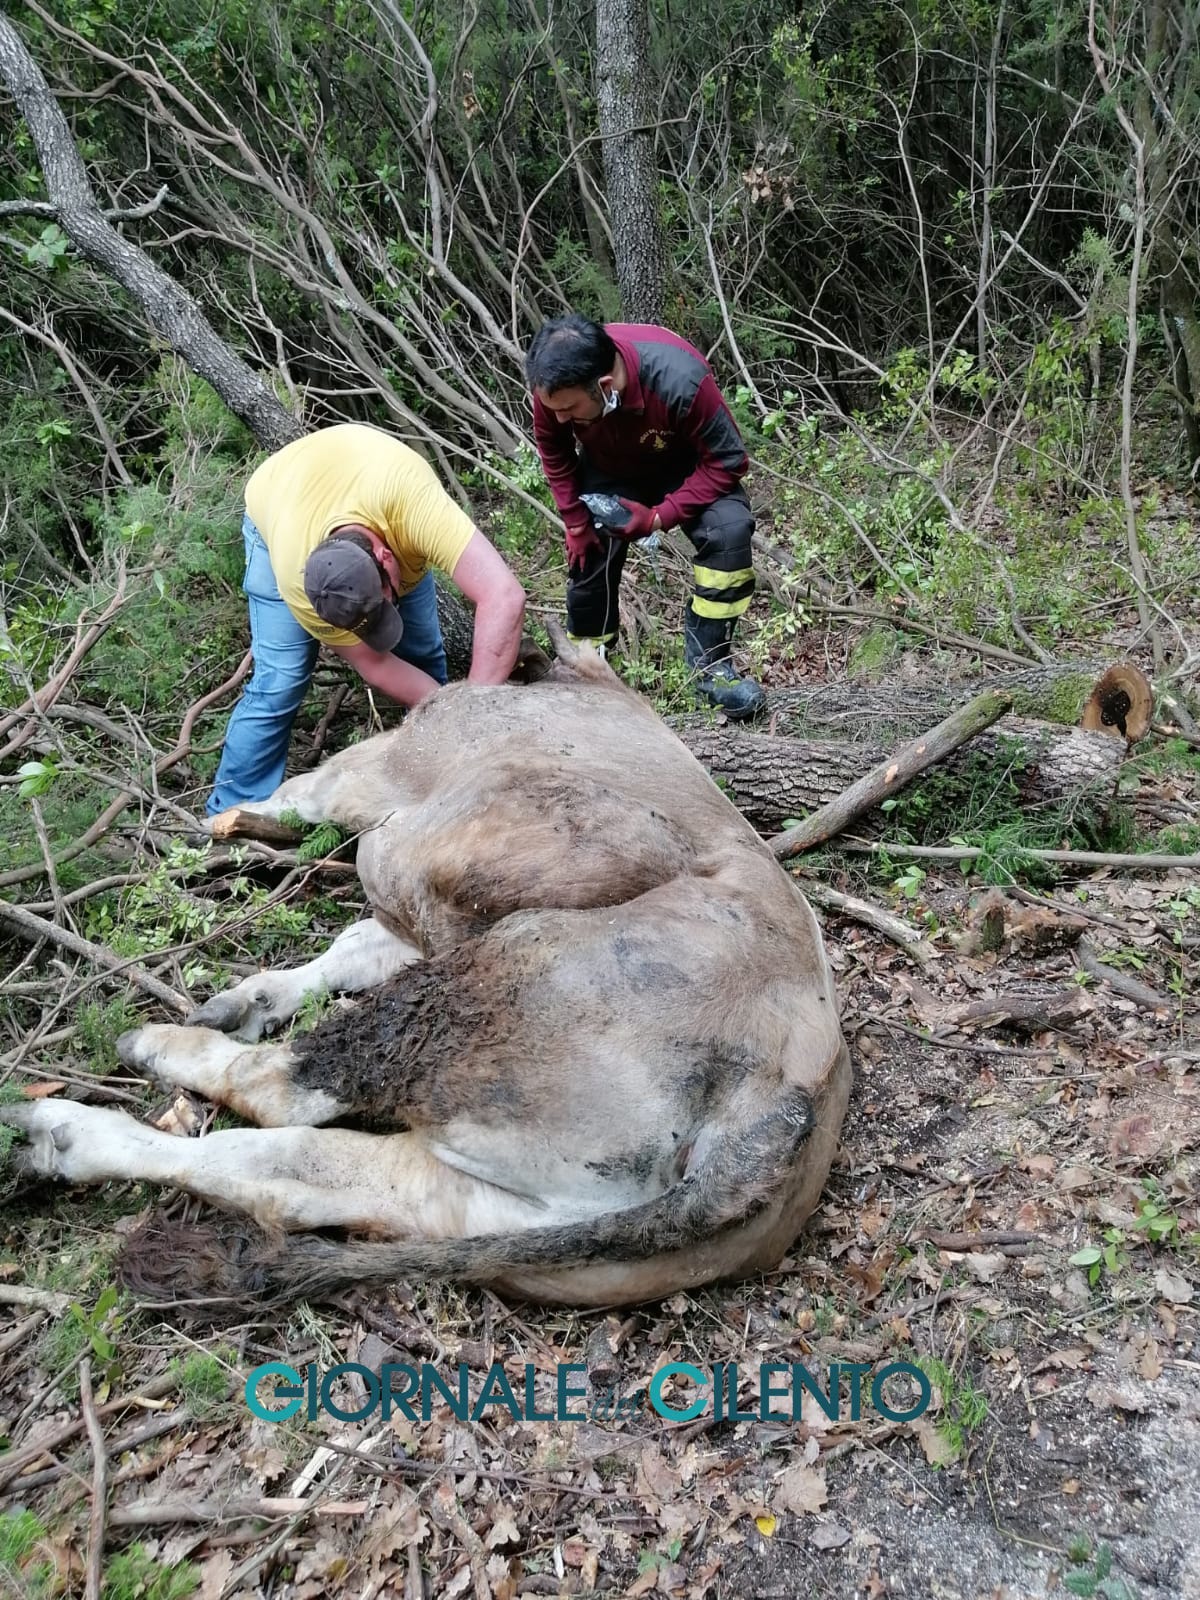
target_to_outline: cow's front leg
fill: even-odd
[[[413,944],[388,931],[379,921],[371,917],[344,930],[323,955],[298,968],[272,972],[266,970],[209,999],[188,1018],[188,1024],[217,1029],[252,1044],[293,1017],[308,997],[323,992],[357,992],[375,987],[421,957],[421,953]]]
[[[300,1087],[292,1079],[293,1056],[287,1045],[247,1047],[218,1032],[184,1025],[150,1024],[120,1036],[116,1050],[121,1063],[146,1071],[165,1084],[190,1089],[264,1127],[316,1126],[347,1114],[351,1108],[323,1090]]]

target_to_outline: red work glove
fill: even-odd
[[[581,568],[589,551],[593,549],[602,553],[603,546],[590,520],[576,527],[566,529],[566,543],[568,571],[573,574],[577,568]]]
[[[640,539],[648,536],[655,531],[657,511],[638,502],[621,498],[620,503],[630,514],[629,520],[622,527],[611,530],[616,537],[626,540]]]

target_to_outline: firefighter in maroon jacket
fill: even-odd
[[[730,660],[734,627],[748,606],[755,587],[751,550],[754,519],[740,480],[749,466],[743,441],[702,354],[676,334],[653,325],[599,324],[575,314],[544,323],[532,342],[526,360],[527,379],[533,392],[534,434],[545,474],[565,525],[568,562],[567,619],[570,636],[603,645],[615,641],[618,625],[618,589],[629,541],[679,526],[695,548],[693,593],[685,617],[685,658],[695,675],[698,696],[740,721],[762,712],[766,700],[757,682],[737,675]],[[601,521],[580,499],[592,493],[619,497],[621,525]]]

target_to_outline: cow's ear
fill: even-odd
[[[509,679],[510,682],[528,684],[536,682],[548,676],[553,665],[551,657],[528,635],[523,635],[520,644],[515,665]]]

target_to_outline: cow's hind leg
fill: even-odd
[[[264,1227],[291,1230],[328,1226],[370,1229],[375,1224],[368,1184],[356,1188],[349,1180],[348,1162],[335,1162],[333,1170],[324,1171],[321,1140],[344,1141],[346,1134],[303,1128],[225,1130],[197,1140],[170,1135],[140,1123],[128,1114],[71,1102],[43,1101],[31,1106],[0,1106],[0,1119],[25,1130],[31,1144],[26,1161],[39,1175],[79,1183],[135,1180],[174,1185],[222,1207],[246,1213]],[[365,1148],[358,1155],[361,1174],[369,1174],[370,1156]],[[379,1196],[378,1205],[387,1213],[387,1197]],[[364,1143],[373,1142],[369,1135],[357,1135]]]
[[[190,1016],[187,1024],[214,1028],[252,1044],[296,1015],[307,997],[324,992],[357,992],[375,987],[422,957],[417,946],[393,933],[373,916],[345,929],[322,955],[297,968],[262,972],[209,999]]]
[[[337,1227],[395,1237],[414,1234],[441,1237],[524,1228],[546,1219],[542,1206],[446,1166],[412,1133],[379,1136],[340,1129],[292,1128],[223,1130],[200,1139],[180,1138],[144,1125],[122,1111],[48,1100],[26,1105],[0,1105],[0,1120],[24,1130],[30,1141],[27,1161],[39,1175],[81,1183],[135,1180],[174,1185],[215,1204],[250,1215],[264,1228],[290,1231]]]
[[[190,1089],[264,1127],[316,1126],[347,1114],[352,1109],[322,1089],[300,1087],[292,1080],[293,1056],[288,1045],[247,1047],[212,1029],[170,1024],[149,1024],[119,1037],[116,1051],[123,1064],[147,1071],[165,1084]]]
[[[240,802],[238,806],[211,819],[211,833],[218,839],[243,831],[235,820],[244,815],[278,820],[292,812],[310,825],[328,821],[355,832],[381,825],[385,818],[404,806],[404,796],[393,784],[391,793],[382,790],[376,775],[379,763],[368,748],[376,741],[367,741],[337,753],[312,770],[289,778],[264,800]],[[389,733],[376,736],[379,741],[390,740]]]

